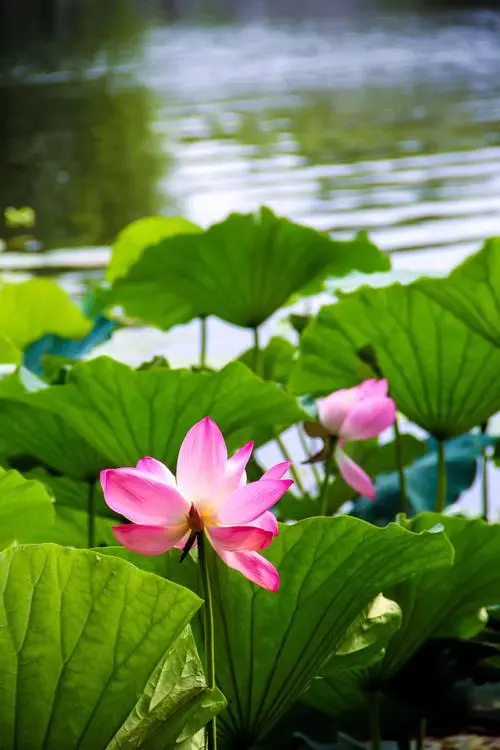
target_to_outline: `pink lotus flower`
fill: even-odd
[[[205,417],[188,431],[179,451],[176,477],[158,460],[148,457],[141,459],[134,468],[107,469],[101,472],[101,482],[105,499],[110,508],[133,523],[112,527],[116,538],[125,547],[141,554],[159,555],[174,547],[183,548],[194,532],[204,532],[213,548],[225,563],[265,589],[276,591],[279,586],[279,574],[272,564],[256,552],[269,545],[278,532],[278,524],[270,509],[294,482],[282,478],[290,466],[290,462],[284,462],[273,467],[258,481],[247,484],[245,469],[253,449],[253,443],[249,442],[228,459],[226,444],[219,428],[211,418]]]
[[[396,412],[394,401],[388,397],[388,385],[386,380],[370,379],[353,388],[339,390],[317,401],[318,412],[320,422],[329,434],[337,438],[334,456],[340,472],[346,483],[361,494],[374,499],[375,489],[372,481],[363,469],[344,452],[343,447],[348,440],[359,440],[373,438],[395,422]]]

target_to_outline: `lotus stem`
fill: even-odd
[[[445,444],[444,440],[438,440],[438,464],[436,507],[436,512],[443,513],[446,505],[447,481],[447,477],[445,457]]]
[[[253,348],[254,364],[254,372],[261,378],[261,368],[262,364],[261,359],[259,330],[258,327],[253,327],[253,334],[254,344]]]
[[[370,730],[372,750],[381,750],[381,735],[380,726],[379,703],[379,692],[371,692],[369,696]]]
[[[395,443],[396,463],[399,476],[401,512],[408,516],[409,514],[409,507],[406,489],[406,481],[403,464],[402,445],[402,441],[399,426],[398,418],[397,415],[394,423],[395,439]]]
[[[334,448],[334,442],[329,438],[328,450],[328,454],[325,462],[323,482],[321,486],[320,498],[320,515],[325,517],[328,513],[328,490],[329,480],[332,468]]]
[[[88,485],[88,514],[87,523],[88,521],[87,532],[88,538],[87,540],[89,549],[95,547],[95,513],[96,507],[95,488],[96,486],[94,481],[90,481]]]
[[[278,435],[276,438],[276,442],[279,447],[283,457],[286,461],[290,461],[291,463],[289,471],[291,473],[295,483],[302,495],[306,494],[304,486],[299,474],[296,468],[289,452],[282,438]]]
[[[206,367],[207,339],[207,321],[206,317],[201,317],[200,320],[200,369],[204,370]]]
[[[427,722],[426,718],[422,718],[419,723],[417,741],[417,750],[423,750],[427,733]]]
[[[489,521],[489,502],[488,479],[488,457],[487,446],[483,446],[482,449],[482,517],[485,521]],[[488,424],[486,421],[481,427],[481,435],[486,435]]]
[[[299,425],[298,430],[299,440],[304,453],[306,459],[310,458],[310,450],[306,440],[305,434],[303,429]],[[319,473],[314,463],[310,463],[310,467],[317,485],[319,489],[321,482],[321,478]]]
[[[209,573],[206,555],[204,531],[197,534],[198,548],[198,560],[201,572],[202,590],[204,602],[204,629],[205,651],[205,660],[206,676],[209,689],[213,690],[216,686],[215,667],[215,650],[213,605]],[[216,718],[214,717],[209,722],[206,727],[206,744],[207,750],[216,750],[217,746],[217,737]]]

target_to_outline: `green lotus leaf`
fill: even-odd
[[[281,584],[278,593],[271,593],[257,587],[210,555],[210,567],[215,606],[218,684],[228,699],[228,708],[218,718],[221,749],[239,747],[244,750],[260,745],[300,696],[328,659],[339,651],[359,650],[365,646],[368,663],[372,662],[373,637],[368,634],[364,643],[353,637],[353,625],[380,592],[422,571],[441,567],[451,562],[452,549],[444,534],[413,534],[394,524],[381,529],[347,516],[308,519],[292,526],[281,526],[279,535],[265,554],[280,570]],[[188,558],[179,566],[177,552],[158,558],[158,572],[189,587],[197,585],[196,563]],[[120,554],[151,570],[151,561],[128,552],[110,549],[109,554]]]
[[[451,272],[446,279],[423,279],[418,282],[418,288],[432,299],[451,312],[473,331],[482,336],[495,346],[500,347],[500,238],[491,238],[485,242],[481,250],[469,257]]]
[[[151,455],[174,467],[181,442],[190,427],[205,416],[212,416],[218,423],[232,449],[240,447],[245,441],[256,438],[268,440],[280,431],[305,418],[305,414],[293,397],[275,384],[262,381],[240,363],[232,363],[217,373],[200,373],[162,368],[138,371],[105,356],[73,366],[65,384],[48,386],[33,392],[14,393],[13,401],[36,411],[37,417],[45,412],[49,424],[55,419],[65,424],[66,433],[61,432],[57,449],[62,455],[64,449],[60,444],[72,430],[109,466],[134,465],[142,456]],[[36,432],[29,432],[30,450],[33,455],[40,455],[47,441],[42,420]],[[27,441],[27,428],[23,428],[23,440]]]
[[[309,283],[326,275],[342,276],[354,270],[371,271],[386,269],[390,260],[370,243],[337,243],[324,234],[276,216],[267,207],[254,214],[234,214],[200,234],[178,235],[147,248],[125,278],[116,280],[112,292],[112,299],[123,306],[129,314],[143,319],[166,330],[191,311],[191,317],[214,315],[235,325],[253,328],[264,322],[297,292]]]
[[[361,721],[363,713],[367,715],[370,686],[377,685],[384,691],[384,687],[399,671],[428,639],[452,637],[469,638],[484,627],[484,608],[500,601],[500,569],[495,563],[500,545],[500,524],[488,524],[478,519],[471,519],[428,513],[423,513],[413,518],[407,525],[415,533],[443,528],[454,549],[453,566],[437,571],[426,571],[393,587],[384,588],[385,595],[398,604],[403,614],[403,623],[388,641],[383,659],[376,664],[360,669],[339,671],[334,660],[324,669],[323,679],[314,681],[305,697],[307,702],[340,719]]]
[[[220,694],[214,695],[211,710],[206,706],[209,695],[188,625],[201,602],[192,592],[141,570],[125,561],[88,551],[67,549],[50,544],[12,547],[0,554],[0,696],[0,722],[2,729],[2,749],[23,748],[34,750],[104,750],[108,748],[138,747],[161,727],[165,740],[172,743],[183,735],[179,717],[189,715],[193,733],[200,728],[194,717],[198,713],[201,723],[221,708]]]
[[[390,390],[399,410],[409,418],[438,438],[449,438],[463,433],[484,422],[500,409],[500,352],[482,337],[472,331],[454,315],[420,291],[418,284],[404,286],[396,284],[386,288],[372,289],[363,286],[355,293],[343,296],[339,303],[323,308],[317,318],[305,331],[301,339],[299,359],[288,384],[293,391],[319,394],[354,385],[370,373],[369,367],[360,361],[358,352],[368,345],[374,347],[380,369],[389,382]]]
[[[29,344],[47,334],[55,334],[63,337],[76,339],[81,338],[90,332],[92,324],[59,286],[52,279],[36,278],[20,283],[8,283],[0,285],[0,334],[8,339],[15,347],[22,349]]]
[[[106,270],[106,280],[112,281],[125,275],[130,267],[137,261],[148,246],[156,244],[166,238],[181,234],[189,234],[201,232],[201,227],[181,217],[150,216],[136,220],[129,224],[120,232],[112,246],[110,260]]]

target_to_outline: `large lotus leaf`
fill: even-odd
[[[419,289],[459,318],[464,324],[496,346],[500,347],[500,237],[487,240],[481,250],[469,257],[455,269],[446,279],[423,279],[418,282]]]
[[[500,409],[500,352],[482,337],[472,331],[454,315],[422,293],[416,284],[405,286],[396,284],[386,288],[374,289],[363,287],[353,294],[345,295],[340,303],[323,309],[314,326],[308,327],[303,335],[302,353],[296,372],[292,376],[290,386],[295,390],[324,393],[355,383],[359,378],[357,350],[369,344],[375,348],[379,366],[389,382],[391,393],[398,407],[406,416],[437,437],[446,438],[461,434],[484,422]]]
[[[0,286],[0,333],[8,337],[13,344],[21,349],[45,335],[50,333],[71,338],[79,338],[88,334],[91,328],[91,323],[58,285],[49,279],[37,278],[22,283],[4,284]]]
[[[18,381],[17,392],[14,392],[16,385],[12,379],[12,391],[10,385],[6,384],[9,390],[0,388],[0,454],[3,460],[19,470],[24,471],[40,465],[57,472],[80,479],[95,479],[101,469],[109,465],[109,460],[93,447],[63,418],[57,414],[38,407],[36,401],[36,393],[28,393]]]
[[[98,547],[116,543],[115,537],[112,532],[112,526],[117,524],[117,516],[109,508],[104,501],[99,483],[92,484],[65,476],[54,476],[43,469],[39,468],[27,472],[25,476],[43,483],[54,499],[55,518],[52,524],[37,535],[36,541],[43,542],[52,542],[66,546],[85,548],[92,546]],[[94,545],[89,544],[89,494],[92,490],[94,494],[95,511],[94,528]]]
[[[26,368],[39,375],[46,375],[46,362],[47,358],[58,358],[62,364],[73,360],[80,359],[88,354],[96,347],[109,340],[114,331],[120,327],[120,323],[103,315],[99,314],[93,318],[91,331],[84,337],[79,339],[66,338],[49,334],[34,342],[24,351],[23,363]]]
[[[264,348],[260,350],[257,364],[255,358],[255,350],[253,347],[245,351],[238,359],[255,372],[256,363],[259,370],[257,374],[265,380],[269,380],[283,384],[287,382],[290,376],[296,351],[296,347],[289,341],[283,337],[273,336]]]
[[[28,543],[35,541],[40,541],[44,534],[49,533],[54,521],[54,507],[53,502],[45,487],[37,481],[24,479],[17,471],[6,471],[0,468],[0,550],[15,542]]]
[[[2,749],[52,750],[104,750],[128,735],[127,728],[137,712],[136,705],[145,707],[138,738],[146,738],[158,719],[151,704],[164,705],[167,720],[197,693],[198,701],[191,702],[191,712],[198,711],[207,694],[194,648],[186,631],[189,621],[200,605],[200,600],[188,590],[138,569],[125,561],[82,550],[70,550],[51,544],[11,547],[0,555],[0,588],[3,594],[0,609],[0,723],[2,727]],[[177,684],[180,673],[183,677],[182,685]]]
[[[429,570],[451,563],[452,550],[444,534],[413,535],[395,524],[380,529],[353,518],[340,516],[308,519],[292,526],[280,526],[280,534],[265,554],[280,570],[281,586],[276,594],[258,588],[220,562],[214,555],[210,556],[212,586],[215,599],[215,616],[218,684],[228,700],[228,708],[218,720],[223,748],[246,750],[259,744],[293,705],[322,666],[345,642],[353,623],[380,592],[424,569]],[[188,586],[193,584],[195,563],[188,558],[179,566],[177,553],[171,553],[160,562],[165,575]]]
[[[496,564],[500,542],[500,524],[487,524],[481,520],[425,513],[414,518],[408,525],[412,531],[419,532],[442,526],[455,551],[453,565],[446,569],[425,572],[392,588],[384,588],[384,594],[399,604],[403,613],[403,623],[390,640],[383,660],[366,670],[340,673],[328,667],[323,672],[324,679],[313,682],[306,697],[307,701],[338,717],[344,715],[348,716],[367,707],[369,686],[374,684],[382,686],[396,674],[428,639],[454,636],[466,638],[478,632],[485,624],[481,609],[500,600],[500,569]]]
[[[478,460],[481,456],[484,447],[497,444],[497,439],[491,436],[476,434],[468,434],[446,441],[444,450],[447,477],[445,506],[452,505],[460,498],[461,494],[471,486],[476,477]],[[428,452],[419,457],[412,465],[405,468],[407,499],[412,513],[417,513],[434,510],[436,502],[438,460],[436,440],[428,439]],[[392,472],[378,478],[376,485],[376,499],[361,498],[355,504],[351,514],[373,523],[388,523],[401,509],[399,474]]]
[[[138,371],[105,356],[77,364],[71,370],[66,384],[50,386],[22,396],[23,404],[47,411],[49,417],[57,416],[107,459],[109,465],[134,465],[142,456],[151,455],[174,467],[180,445],[188,429],[204,416],[211,416],[216,420],[232,448],[237,448],[245,441],[265,434],[269,440],[276,432],[304,419],[305,414],[292,397],[274,384],[264,382],[240,363],[232,363],[217,373],[195,373],[185,370],[172,370],[161,368]],[[47,441],[43,430],[39,430],[32,440]]]
[[[207,690],[205,678],[197,653],[191,629],[187,627],[175,642],[168,659],[160,663],[145,687],[139,700],[129,716],[105,750],[134,750],[139,747],[149,750],[167,750],[179,747],[178,743],[187,742],[194,739],[199,730],[218,712],[225,707],[226,702],[218,689]]]
[[[389,260],[378,249],[367,243],[350,244],[336,243],[325,234],[276,216],[267,207],[254,214],[232,214],[223,222],[213,225],[205,233],[172,237],[146,249],[126,277],[115,282],[112,298],[124,306],[129,314],[138,316],[165,329],[171,326],[178,312],[178,299],[193,310],[191,314],[201,316],[215,315],[233,324],[245,327],[256,327],[265,321],[295,293],[312,281],[327,274],[342,276],[353,270],[373,271],[386,269]]]
[[[111,249],[111,257],[106,270],[106,280],[112,281],[125,275],[130,267],[138,260],[147,247],[159,243],[161,240],[181,234],[190,234],[199,233],[203,230],[197,225],[181,217],[150,216],[136,220],[127,225],[118,235]]]
[[[13,364],[17,365],[21,363],[22,355],[20,348],[15,345],[6,335],[0,333],[0,364]]]

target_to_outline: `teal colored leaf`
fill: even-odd
[[[374,479],[383,473],[390,472],[397,466],[395,441],[380,446],[376,440],[353,442],[347,444],[345,449],[348,454]],[[283,520],[298,520],[319,514],[319,502],[317,498],[309,497],[301,498],[289,493],[280,501],[277,507],[279,518]],[[328,513],[332,514],[338,511],[344,503],[355,500],[359,495],[337,474],[329,485],[328,492]],[[425,443],[408,434],[402,434],[402,456],[403,466],[408,466],[425,453],[426,449]],[[398,492],[396,513],[400,511],[399,496]],[[359,517],[371,520],[360,513],[354,513]],[[367,504],[378,505],[376,502],[366,500]],[[387,520],[393,520],[395,512]],[[370,507],[366,507],[366,512],[370,513]]]
[[[40,414],[46,413],[49,422],[57,417],[107,461],[108,466],[134,465],[140,457],[151,455],[174,467],[180,445],[188,429],[206,415],[212,416],[217,422],[232,449],[240,447],[245,441],[258,437],[268,440],[279,431],[303,419],[305,414],[293,397],[273,383],[266,383],[254,375],[242,363],[232,363],[217,373],[195,373],[185,370],[171,370],[164,368],[137,371],[105,356],[73,366],[66,384],[50,386],[35,392],[22,394],[22,403]],[[42,450],[40,443],[47,443],[47,434],[40,428],[31,438],[31,452],[39,454]]]
[[[269,380],[283,384],[287,382],[291,373],[296,350],[296,348],[290,341],[278,336],[274,336],[264,348],[260,350],[258,363],[259,375],[265,380]],[[255,371],[255,350],[250,348],[237,358],[253,371]]]
[[[127,562],[88,551],[67,549],[53,545],[10,547],[0,555],[0,588],[2,595],[0,606],[0,723],[2,727],[2,749],[29,748],[33,750],[99,750],[112,747],[137,747],[154,732],[162,710],[174,735],[180,733],[176,713],[185,711],[188,700],[192,714],[201,709],[205,720],[207,690],[187,625],[201,603],[189,590],[139,570]]]
[[[221,749],[237,747],[243,750],[259,745],[294,704],[328,659],[345,643],[352,625],[379,593],[424,569],[429,570],[448,564],[451,559],[451,547],[443,534],[415,535],[394,524],[381,529],[349,517],[339,516],[332,518],[312,518],[291,526],[281,526],[279,535],[265,554],[280,570],[281,584],[278,593],[271,593],[257,587],[210,555],[211,582],[215,599],[215,622],[218,657],[218,684],[228,700],[228,708],[220,715]],[[197,565],[189,558],[179,565],[177,553],[170,553],[161,564],[170,566],[164,573],[174,580],[193,585]]]
[[[383,693],[384,687],[428,639],[444,637],[468,638],[477,633],[484,625],[483,608],[500,600],[500,569],[494,563],[500,543],[500,524],[487,524],[480,520],[426,513],[415,517],[407,526],[414,532],[429,531],[436,528],[443,528],[454,549],[453,566],[436,571],[426,571],[393,587],[384,588],[384,594],[399,605],[403,613],[402,625],[389,640],[383,660],[365,670],[344,671],[340,674],[334,667],[325,669],[322,680],[315,681],[306,695],[306,701],[337,717],[366,714],[370,685],[379,685]]]
[[[396,284],[386,288],[374,289],[363,287],[353,294],[345,295],[338,304],[323,308],[316,321],[307,328],[301,339],[301,353],[289,383],[290,388],[298,392],[325,393],[354,384],[361,379],[357,351],[370,343],[375,349],[379,366],[389,383],[391,394],[401,412],[436,437],[447,438],[464,433],[481,424],[500,409],[500,352],[482,337],[474,333],[453,315],[420,291],[417,283],[406,286]]]
[[[480,251],[472,255],[452,271],[448,277],[443,279],[423,279],[418,282],[418,288],[432,299],[451,312],[473,331],[483,337],[496,347],[500,347],[500,238],[496,237],[487,240]]]
[[[166,238],[181,234],[187,234],[198,233],[202,231],[200,227],[184,218],[176,217],[150,216],[136,220],[126,226],[119,234],[112,246],[110,260],[106,270],[106,280],[112,281],[125,275],[130,267],[137,261],[148,246],[154,245]]]
[[[342,276],[353,270],[373,271],[387,268],[388,259],[377,249],[362,243],[354,249],[350,244],[336,243],[325,234],[276,216],[267,207],[254,214],[232,214],[224,221],[197,235],[181,235],[167,239],[147,249],[125,278],[116,280],[112,293],[113,301],[122,305],[129,314],[141,318],[166,330],[185,315],[193,317],[214,315],[235,325],[252,328],[259,326],[308,283],[325,275]]]
[[[6,471],[0,468],[0,550],[15,542],[24,543],[40,541],[45,533],[49,533],[55,518],[53,502],[45,487],[39,482],[25,479],[16,471]]]
[[[476,477],[478,461],[484,446],[496,444],[494,438],[477,434],[468,434],[446,441],[445,446],[445,461],[447,477],[445,506],[451,505],[459,499],[462,493],[472,485]],[[438,461],[436,441],[430,438],[427,442],[427,452],[419,457],[412,465],[405,468],[407,501],[413,514],[435,509],[437,490],[437,473]],[[386,523],[392,520],[401,509],[400,490],[400,480],[397,471],[379,477],[376,483],[376,501],[365,498],[358,500],[350,513],[373,523]]]
[[[7,337],[17,348],[22,349],[32,342],[49,333],[71,338],[80,338],[88,334],[92,326],[91,322],[86,318],[63,290],[52,279],[36,278],[20,283],[4,284],[0,286],[0,335]]]

